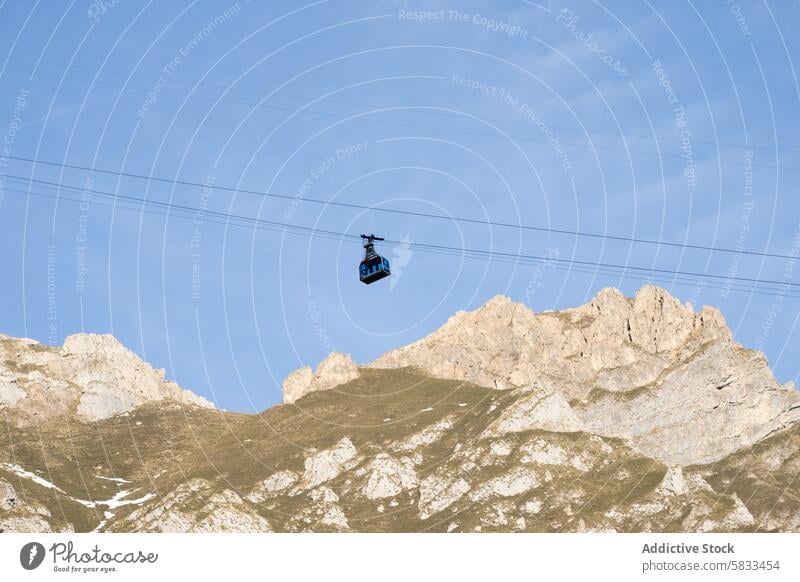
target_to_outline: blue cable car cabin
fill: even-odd
[[[374,245],[374,241],[383,239],[372,234],[366,235],[361,234],[365,251],[365,258],[360,264],[359,271],[360,281],[366,284],[370,284],[383,278],[387,277],[391,274],[389,261],[375,252]]]

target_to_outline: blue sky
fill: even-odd
[[[741,344],[764,350],[781,381],[797,379],[798,301],[786,284],[800,282],[796,261],[626,242],[321,205],[305,198],[525,225],[787,255],[800,252],[800,160],[798,3],[672,2],[383,2],[87,2],[0,2],[0,131],[4,155],[203,184],[202,188],[0,158],[0,244],[3,250],[0,332],[56,344],[77,331],[110,333],[183,385],[232,410],[258,411],[280,400],[280,382],[294,367],[317,364],[332,349],[351,353],[361,363],[431,332],[457,310],[474,308],[501,292],[539,311],[579,305],[610,284],[632,295],[644,282],[642,274],[567,265],[552,260],[531,264],[426,252],[414,243],[773,280],[782,283],[761,294],[737,289],[726,279],[657,277],[656,281],[684,301],[720,307]],[[362,250],[356,241],[301,235],[221,218],[203,210],[347,233],[375,232],[397,242],[378,247],[394,264],[394,278],[366,287],[356,277]],[[194,213],[101,196],[102,191],[201,210]],[[267,198],[218,187],[274,192],[296,198]],[[74,186],[83,191],[18,180],[13,176]]]

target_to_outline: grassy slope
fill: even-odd
[[[53,515],[53,525],[73,524],[78,532],[91,530],[103,519],[102,509],[89,509],[67,497],[89,500],[110,499],[121,488],[133,491],[131,499],[152,492],[164,495],[195,476],[244,494],[273,471],[283,469],[302,470],[304,457],[312,450],[326,448],[347,435],[361,454],[371,456],[386,449],[387,444],[409,436],[445,417],[457,417],[456,426],[441,440],[420,450],[425,460],[418,470],[420,479],[443,467],[457,473],[462,459],[452,453],[458,444],[471,443],[517,396],[511,391],[495,391],[455,381],[431,379],[409,369],[389,370],[363,369],[360,378],[333,391],[310,394],[294,405],[279,405],[255,416],[158,403],[142,406],[130,414],[87,425],[63,418],[20,430],[8,422],[0,437],[0,461],[15,463],[38,473],[67,492],[68,497],[1,470],[0,477],[10,481],[24,501],[27,497],[46,505]],[[514,447],[541,437],[575,454],[586,452],[609,461],[584,473],[553,468],[552,480],[537,491],[535,497],[562,501],[546,505],[540,514],[528,518],[528,529],[543,531],[572,528],[580,519],[588,525],[599,523],[604,512],[646,500],[666,472],[664,465],[640,456],[616,439],[604,439],[614,452],[602,453],[590,435],[531,432],[508,437]],[[735,491],[754,513],[767,511],[760,504],[797,512],[800,505],[790,469],[796,466],[800,437],[797,429],[772,438],[796,453],[766,472],[764,463],[779,445],[768,441],[754,453],[740,453],[711,466],[697,468],[717,490]],[[327,484],[339,493],[352,528],[370,531],[445,531],[451,516],[470,528],[481,524],[490,508],[474,506],[465,499],[454,505],[447,517],[420,521],[416,511],[416,491],[400,497],[398,506],[380,514],[344,475]],[[278,530],[288,528],[308,498],[285,496],[258,509]],[[508,467],[491,463],[479,468],[481,481],[500,474]],[[665,529],[676,529],[681,521],[672,514],[660,522]],[[95,475],[116,476],[133,482],[119,486]],[[651,526],[633,519],[623,529],[636,530]],[[117,519],[132,510],[132,506],[115,509]],[[519,505],[535,495],[529,494],[514,501]],[[517,451],[508,460],[518,461]]]

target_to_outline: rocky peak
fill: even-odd
[[[504,310],[511,309],[517,304],[509,297],[501,294],[497,294],[490,299],[480,308],[491,311],[494,310]]]
[[[283,382],[283,402],[289,404],[312,392],[330,389],[355,379],[359,376],[358,368],[349,355],[339,352],[332,352],[318,365],[315,373],[307,366],[299,368],[290,374]]]
[[[48,347],[31,340],[0,337],[0,405],[9,408],[20,423],[28,423],[35,417],[43,418],[66,413],[75,413],[82,421],[94,421],[125,413],[146,402],[168,400],[189,405],[214,408],[210,402],[164,379],[164,369],[156,370],[124,347],[113,335],[83,334],[68,336],[60,349]]]
[[[593,433],[629,439],[650,456],[674,464],[708,462],[749,445],[800,420],[800,396],[791,386],[777,384],[762,354],[746,350],[734,342],[720,312],[708,306],[696,312],[691,304],[683,304],[663,289],[647,285],[630,299],[614,288],[603,289],[586,305],[558,312],[537,313],[500,295],[473,312],[460,312],[432,334],[412,344],[384,354],[371,365],[377,368],[414,367],[433,377],[462,380],[495,389],[522,388],[554,395],[544,402],[561,402],[549,410],[536,405],[521,410],[513,422],[525,426],[532,422],[562,426],[564,417],[577,419],[567,424]],[[544,418],[552,412],[559,418]]]
[[[558,390],[568,398],[583,398],[596,386],[610,390],[627,391],[649,384],[676,361],[688,356],[708,341],[733,341],[723,317],[715,308],[704,307],[698,314],[688,302],[685,306],[663,289],[649,285],[641,288],[634,298],[627,298],[616,288],[603,288],[588,304],[559,312],[537,313],[503,295],[496,295],[475,311],[458,311],[440,328],[421,340],[383,355],[370,365],[377,368],[416,367],[435,377],[464,380],[480,385],[500,389],[528,387],[534,384]],[[291,403],[310,392],[329,389],[356,378],[359,371],[348,355],[335,352],[319,364],[315,374],[308,366],[293,371],[283,383],[284,403]]]
[[[558,312],[535,313],[524,305],[498,295],[475,311],[457,313],[441,328],[419,341],[381,356],[373,365],[387,368],[407,366],[418,367],[437,377],[468,380],[481,385],[503,389],[530,385],[535,382],[546,385],[559,382],[570,397],[583,397],[597,380],[612,389],[620,370],[626,366],[636,368],[641,381],[623,387],[631,389],[649,382],[679,356],[679,349],[691,342],[698,345],[711,340],[730,340],[730,334],[720,313],[707,307],[697,314],[690,304],[683,305],[666,291],[655,286],[645,286],[632,298],[626,298],[618,289],[604,288],[586,305]],[[572,386],[563,386],[567,380]]]
[[[103,357],[107,358],[122,355],[127,358],[132,353],[128,350],[111,334],[78,333],[67,337],[61,349],[61,354],[65,356],[90,357]]]

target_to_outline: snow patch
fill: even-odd
[[[95,475],[95,477],[99,479],[111,481],[119,483],[131,483],[131,481],[122,478],[116,477],[107,477],[99,475]]]
[[[127,500],[123,499],[137,490],[131,491],[123,490],[120,491],[110,499],[105,501],[89,501],[71,497],[72,500],[83,505],[88,508],[95,508],[99,506],[104,506],[110,509],[116,509],[116,508],[128,505],[139,505],[154,497],[154,493],[149,493],[139,498]]]
[[[32,480],[34,482],[44,487],[58,491],[61,493],[66,494],[63,490],[51,482],[31,472],[26,470],[19,465],[7,463],[3,463],[1,466],[5,469],[15,474],[20,477]]]

